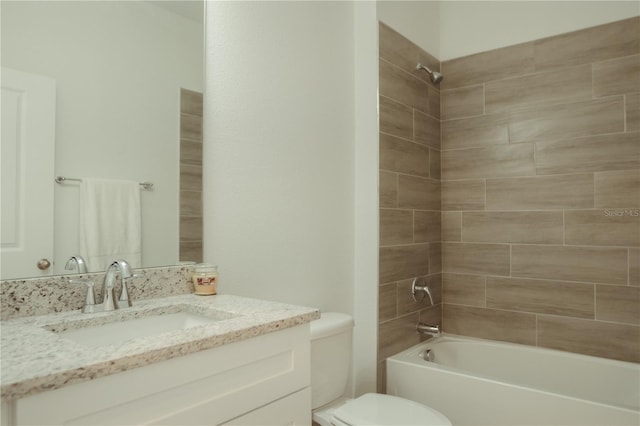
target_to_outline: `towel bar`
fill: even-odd
[[[79,178],[69,178],[62,176],[58,176],[56,177],[55,178],[55,182],[59,184],[61,184],[65,182],[66,181],[73,181],[80,182],[83,180]],[[141,182],[139,183],[145,190],[149,190],[153,189],[154,184],[151,182]]]

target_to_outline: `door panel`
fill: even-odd
[[[55,79],[22,72],[3,67],[1,77],[2,86],[1,99],[1,148],[0,152],[1,174],[0,214],[1,219],[0,238],[1,262],[0,278],[5,279],[51,275],[53,267],[42,270],[38,268],[38,262],[44,258],[53,264],[53,203],[55,131]]]

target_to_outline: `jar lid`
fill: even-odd
[[[195,268],[196,272],[217,272],[217,265],[215,265],[207,263],[200,263],[195,265]]]

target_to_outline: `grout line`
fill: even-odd
[[[630,272],[631,266],[631,248],[628,248],[627,251],[627,285],[631,285],[631,276]]]
[[[509,244],[509,276],[512,277],[512,257],[513,259],[512,252],[513,244]]]
[[[485,179],[487,178],[483,179],[484,187],[484,206],[483,211],[487,211],[487,179]]]
[[[487,276],[484,276],[484,306],[486,309],[487,305]]]
[[[627,112],[626,108],[627,100],[627,94],[623,94],[622,98],[623,98],[623,123],[623,130],[626,134],[628,126],[627,121]]]
[[[593,319],[596,320],[597,320],[597,284],[595,283],[593,283],[593,293],[594,309],[594,313]]]
[[[566,232],[565,215],[565,210],[562,210],[563,226],[563,238],[562,245],[565,246],[566,246]]]
[[[484,82],[482,83],[483,95],[483,111],[482,115],[486,115],[486,82]]]
[[[592,206],[593,207],[590,207],[595,209],[596,201],[596,172],[592,172],[591,174],[592,186],[592,192],[593,196],[592,201]]]
[[[414,108],[412,108],[412,138],[415,143],[416,140],[416,109]]]
[[[593,61],[590,65],[590,72],[591,82],[592,96],[592,100],[596,99],[595,93],[594,82],[594,65]]]
[[[411,211],[412,221],[412,243],[414,244],[416,243],[416,239],[415,230],[416,229],[415,224],[415,210],[412,209]]]

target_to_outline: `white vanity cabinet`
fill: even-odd
[[[260,425],[311,424],[309,323],[298,326],[141,367],[22,398],[3,406],[10,412],[2,414],[7,426],[30,425],[134,425],[142,424],[165,425]]]

